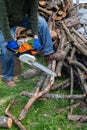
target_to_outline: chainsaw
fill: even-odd
[[[37,62],[35,56],[40,52],[42,48],[41,47],[39,51],[37,51],[34,49],[33,48],[31,45],[26,42],[24,43],[23,44],[19,46],[18,50],[14,51],[16,50],[9,49],[15,53],[15,54],[19,59],[21,61],[30,65],[32,65],[40,69],[46,73],[50,75],[53,75],[55,77],[58,75],[53,71],[47,67]]]

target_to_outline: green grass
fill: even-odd
[[[50,99],[42,100],[44,101],[37,99],[39,100],[36,100],[28,112],[25,118],[22,122],[22,123],[26,128],[28,130],[87,130],[87,123],[83,123],[80,128],[78,127],[77,122],[69,121],[67,118],[67,113],[66,108],[69,104],[69,102],[68,100],[54,99],[55,100]],[[20,77],[16,83],[17,83],[17,86],[14,88],[10,88],[6,87],[2,80],[0,80],[0,117],[5,115],[5,110],[7,106],[10,102],[11,100],[15,98],[16,102],[14,106],[12,107],[10,112],[11,112],[17,119],[21,111],[27,102],[29,98],[24,96],[22,96],[19,94],[23,91],[27,91],[30,92],[34,89],[38,79],[39,79],[39,76],[36,77],[31,79],[26,80],[26,79]],[[59,90],[54,93],[65,94],[69,93],[69,91],[67,90]],[[18,127],[13,123],[12,128],[11,126],[10,130],[18,130]],[[58,114],[58,110],[63,108],[66,110],[60,114]],[[73,112],[76,114],[81,114],[79,110],[77,109]],[[28,66],[24,64],[23,63],[24,70],[28,68]],[[0,130],[8,130],[5,128],[0,128]],[[57,82],[59,82],[63,79],[57,79]]]

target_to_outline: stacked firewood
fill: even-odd
[[[56,20],[60,20],[66,17],[67,15],[68,8],[70,7],[70,0],[63,1],[59,0],[60,1],[55,1],[51,2],[53,1],[40,0],[39,3],[39,7],[38,7],[40,15],[41,15],[46,18],[44,19],[47,19],[51,14],[52,18],[52,19]]]

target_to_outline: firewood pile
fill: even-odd
[[[83,101],[85,105],[86,109],[87,109],[87,59],[87,37],[84,37],[78,30],[79,28],[84,27],[84,30],[87,35],[86,25],[85,24],[81,24],[79,18],[75,15],[76,11],[76,8],[80,5],[75,4],[73,6],[70,0],[66,0],[65,3],[60,0],[58,1],[56,0],[52,2],[53,1],[47,0],[40,0],[39,2],[38,13],[45,18],[48,24],[50,32],[53,42],[55,52],[57,51],[64,50],[66,54],[64,59],[59,61],[57,61],[53,60],[47,67],[51,69],[57,73],[57,77],[55,79],[54,75],[48,75],[40,70],[36,68],[33,67],[29,69],[27,74],[23,76],[28,79],[40,74],[40,78],[37,83],[34,90],[31,92],[22,91],[20,95],[29,97],[29,99],[27,103],[24,107],[19,116],[18,119],[13,116],[9,111],[9,110],[14,103],[14,101],[11,102],[8,106],[5,112],[5,114],[9,116],[20,129],[21,130],[26,130],[26,129],[21,123],[21,122],[25,117],[32,105],[38,98],[42,98],[59,99],[69,99],[70,103],[70,106],[69,106],[65,109],[68,110],[68,119],[71,120],[81,122],[87,121],[87,116],[81,115],[73,115],[72,112],[75,107],[80,106],[82,105],[79,101],[77,104],[74,104],[75,99],[79,99]],[[69,87],[70,93],[69,95],[62,95],[56,94],[56,90],[57,90],[61,88],[63,90]],[[77,86],[81,90],[81,94],[74,94],[74,90]],[[64,76],[64,80],[60,83],[58,84],[57,85],[56,80]],[[55,94],[49,93],[55,90]]]
[[[54,60],[47,66],[51,69],[57,73],[58,78],[63,77],[61,76],[67,75],[65,79],[61,83],[57,84],[56,85],[56,80],[54,76],[53,75],[51,76],[47,75],[39,70],[35,69],[37,68],[32,67],[32,71],[31,69],[29,69],[27,74],[24,75],[26,79],[27,78],[31,78],[35,76],[40,74],[40,79],[39,79],[35,88],[33,91],[34,92],[29,92],[23,91],[21,94],[21,95],[31,97],[20,114],[19,117],[19,119],[20,121],[24,119],[27,113],[31,106],[35,101],[36,99],[44,97],[46,98],[59,99],[70,99],[70,107],[69,105],[70,110],[68,114],[68,119],[73,120],[75,120],[83,122],[83,120],[87,121],[87,116],[85,117],[82,115],[72,115],[72,109],[80,105],[80,103],[77,105],[73,107],[73,99],[84,99],[86,103],[87,93],[87,51],[86,53],[87,45],[87,39],[77,31],[80,27],[85,26],[81,24],[79,18],[74,15],[73,14],[74,11],[78,5],[75,5],[71,6],[71,4],[70,0],[66,0],[66,2],[65,3],[61,3],[61,1],[54,1],[52,2],[44,0],[40,0],[39,3],[38,11],[41,16],[45,18],[48,24],[51,36],[53,41],[54,49],[56,51],[64,50],[66,54],[64,59],[59,61],[56,61]],[[66,89],[68,86],[70,89],[70,94],[68,95],[51,94],[48,92],[51,92],[55,90],[58,90],[59,88]],[[82,92],[82,94],[74,94],[74,90],[77,85]],[[72,7],[71,10],[70,12],[70,7]],[[81,116],[81,121],[80,119]]]
[[[66,0],[65,2],[61,2],[61,0],[50,2],[52,1],[40,0],[39,3],[39,8],[38,6],[39,12],[39,14],[43,16],[43,18],[44,16],[46,20],[51,14],[52,18],[52,19],[57,20],[61,20],[67,16],[67,12],[70,5],[70,0]]]

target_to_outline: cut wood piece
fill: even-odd
[[[79,24],[80,24],[80,22],[78,18],[79,17],[73,16],[72,17],[66,18],[64,21],[65,25],[68,27],[74,27]]]
[[[70,95],[66,95],[52,94],[46,94],[39,97],[41,98],[45,97],[43,98],[54,99],[83,99],[87,97],[87,94],[82,94],[84,95],[80,94]],[[31,93],[29,92],[24,91],[20,94],[24,96],[30,97],[34,96],[34,93]],[[34,99],[34,98],[33,97],[33,99]],[[22,114],[23,114],[23,113],[22,112]]]
[[[57,32],[53,30],[51,30],[50,35],[51,33],[51,38],[54,39],[58,38],[57,37]]]
[[[51,14],[52,16],[52,11],[48,11],[47,9],[40,7],[38,7],[39,11],[41,11],[45,13],[50,16]]]
[[[81,63],[77,61],[73,60],[71,61],[69,61],[69,63],[77,66],[81,69],[86,73],[87,73],[87,68]]]
[[[46,75],[43,85],[41,91],[45,89],[45,88],[48,84],[50,79],[50,75]],[[50,70],[52,66],[52,64],[49,64],[48,67]]]
[[[83,71],[78,68],[76,68],[79,75],[79,77],[81,81],[82,85],[81,90],[82,88],[83,92],[86,92],[87,94],[87,84],[84,73],[83,72]]]
[[[56,72],[59,78],[60,77],[61,77],[62,74],[61,73],[64,61],[65,60],[60,60],[62,61],[59,61],[56,68]],[[65,52],[65,58],[69,52],[71,48],[71,45],[69,43],[64,50]]]
[[[77,35],[83,42],[87,44],[87,40],[77,31],[73,28],[72,27],[72,32],[76,34],[74,35]]]
[[[42,71],[39,69],[35,67],[33,68],[34,67],[30,68],[25,72],[21,75],[26,79],[32,78],[40,74],[41,74]]]
[[[74,85],[74,79],[75,81],[74,76],[74,69],[71,65],[70,67],[70,73],[71,81],[70,90],[70,94],[73,95]],[[73,46],[71,53],[70,60],[72,61],[74,59],[74,55],[76,51],[76,50]],[[71,98],[70,103],[70,112],[72,115],[73,107],[72,109],[73,100]]]
[[[70,6],[71,0],[65,0],[65,4],[64,4],[63,9],[64,11],[68,11],[67,10]]]
[[[69,37],[73,42],[73,44],[77,47],[75,48],[79,48],[78,49],[83,55],[87,56],[87,52],[85,48],[76,41],[76,40],[72,35],[69,30],[66,26],[63,21],[61,23],[66,32]]]
[[[45,82],[46,77],[46,73],[43,72],[40,77],[38,81],[34,90],[32,91],[35,92],[38,87],[40,91],[41,90],[42,90],[44,82]]]
[[[51,91],[57,90],[61,88],[64,89],[68,86],[70,85],[70,78],[67,79],[57,85],[53,85],[51,89]]]
[[[63,17],[61,18],[65,18],[66,16],[66,12],[65,12],[61,10],[59,12],[58,10],[58,14],[61,16]]]
[[[0,117],[0,127],[5,128],[11,128],[12,126],[12,119],[6,116],[2,117]]]
[[[74,115],[68,114],[68,119],[74,121],[78,121],[82,122],[87,121],[87,116],[79,115]]]
[[[46,5],[46,1],[42,0],[43,1],[39,1],[39,5],[41,6],[45,6]]]
[[[60,21],[62,18],[62,16],[57,16],[56,13],[53,13],[52,18],[57,21]]]

